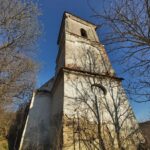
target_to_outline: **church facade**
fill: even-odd
[[[62,21],[58,39],[59,50],[56,61],[56,68],[54,77],[51,79],[40,88],[34,92],[30,106],[30,110],[27,118],[22,137],[20,146],[20,150],[34,149],[45,150],[58,150],[62,149],[67,150],[97,150],[95,149],[104,150],[114,150],[123,149],[136,150],[144,140],[139,130],[138,125],[123,88],[121,84],[122,78],[117,77],[112,67],[104,47],[100,42],[96,32],[97,26],[76,16],[69,13],[65,12]]]

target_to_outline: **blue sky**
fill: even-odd
[[[92,17],[92,12],[87,4],[87,0],[39,0],[39,6],[41,10],[42,14],[40,18],[41,23],[42,21],[43,29],[43,34],[39,41],[38,45],[39,47],[38,61],[40,62],[41,66],[40,70],[37,77],[37,87],[39,87],[47,81],[54,75],[55,69],[55,62],[58,50],[57,39],[60,26],[60,25],[64,11],[67,11],[72,13],[96,24],[100,23],[97,21],[99,20]],[[150,113],[149,104],[147,103],[140,104],[133,102],[131,102],[132,107],[138,120],[141,121],[146,120],[150,118]],[[95,7],[100,10],[103,4],[102,0],[90,0],[91,4]],[[126,78],[127,75],[123,75],[121,74],[122,68],[122,66],[114,65],[113,63],[113,66],[119,76]],[[101,39],[103,35],[102,36],[103,31],[100,31],[102,32],[98,33],[100,39]],[[115,56],[109,56],[111,59]],[[106,45],[106,49],[108,48]]]

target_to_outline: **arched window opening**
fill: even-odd
[[[105,96],[107,94],[107,90],[106,89],[103,85],[99,84],[92,84],[91,87],[93,91],[93,87],[96,87],[100,89],[98,90],[101,90]]]
[[[85,31],[82,27],[81,30],[80,28],[81,36],[87,38],[87,34],[86,29]]]

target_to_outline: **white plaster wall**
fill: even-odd
[[[60,48],[60,53],[58,59],[56,63],[56,73],[58,73],[61,68],[64,67],[65,63],[65,50],[63,46],[61,47]]]
[[[112,118],[110,118],[110,114],[108,112],[105,108],[104,103],[108,102],[108,104],[112,113],[114,110],[114,101],[117,105],[120,101],[120,107],[119,105],[120,112],[118,112],[118,115],[123,114],[122,119],[124,119],[125,115],[124,111],[125,112],[128,109],[129,105],[127,98],[120,84],[118,84],[118,81],[106,78],[103,78],[93,77],[77,74],[72,74],[71,72],[69,73],[65,73],[64,80],[64,113],[71,117],[75,115],[77,112],[77,110],[79,110],[81,115],[87,111],[85,110],[90,108],[84,103],[80,101],[83,101],[80,99],[86,99],[89,105],[94,109],[92,100],[95,100],[95,95],[98,98],[100,107],[100,114],[102,115],[103,121],[108,121]],[[96,89],[93,93],[91,88],[92,84],[100,84],[104,86],[108,94],[104,95],[102,90],[100,89]],[[90,114],[92,114],[92,111],[89,111],[89,118],[94,117]],[[105,99],[104,97],[105,95]]]
[[[22,137],[22,141],[20,146],[20,150],[34,149],[39,150],[46,150],[55,149],[56,144],[58,141],[56,140],[61,138],[59,136],[63,133],[58,129],[62,129],[62,123],[61,125],[63,110],[63,103],[64,91],[63,76],[60,76],[60,77],[55,84],[51,87],[51,84],[53,84],[53,82],[49,85],[52,89],[52,95],[50,95],[50,93],[51,92],[42,90],[47,88],[45,86],[41,88],[41,91],[37,92],[36,93],[32,100],[28,116],[24,130],[24,133]]]
[[[78,69],[95,73],[99,73],[104,74],[107,72],[112,72],[109,74],[112,74],[113,70],[109,60],[108,59],[104,54],[103,51],[103,49],[98,46],[93,46],[85,41],[83,42],[78,38],[74,36],[67,34],[66,35],[66,42],[65,47],[66,51],[65,56],[65,66],[70,67],[77,69]]]
[[[136,131],[137,128],[138,130],[138,124],[130,106],[127,98],[121,86],[116,79],[107,78],[91,77],[87,75],[73,72],[66,72],[64,76],[64,114],[68,116],[68,118],[77,118],[81,116],[87,117],[91,122],[97,122],[97,120],[92,110],[97,111],[94,108],[95,105],[93,105],[95,100],[95,96],[97,97],[98,101],[99,108],[99,112],[102,124],[107,124],[107,126],[111,132],[112,136],[116,136],[112,134],[115,132],[115,127],[112,119],[111,116],[112,115],[114,119],[115,117],[115,105],[118,109],[117,115],[120,125],[123,123],[123,125],[121,128],[121,132],[120,132],[122,137],[125,138],[133,132],[136,132],[132,135],[134,135],[134,140],[137,145],[140,142],[144,142],[144,140],[140,132]],[[104,86],[107,90],[107,94],[105,96],[102,91],[98,89],[96,89],[94,93],[93,93],[91,89],[91,85],[95,83],[100,84]],[[106,103],[107,101],[107,106],[109,106],[109,110],[111,113],[111,115],[109,113],[107,108],[106,110],[106,105],[103,104]],[[68,135],[68,137],[71,136],[73,132],[70,132],[71,135]],[[86,100],[86,104],[84,101],[82,100]],[[67,131],[66,134],[69,134]]]
[[[64,92],[64,84],[63,73],[60,77],[59,75],[60,78],[56,81],[56,84],[54,84],[52,92],[52,99],[51,103],[52,103],[51,105],[52,107],[50,123],[51,128],[50,131],[50,144],[51,142],[50,148],[55,150],[56,148],[55,146],[60,144],[61,146],[62,142],[61,144],[62,138],[61,140],[62,136],[62,122],[63,108]]]
[[[28,117],[26,124],[26,126],[24,130],[24,134],[22,138],[23,142],[20,148],[22,150],[33,149],[38,147],[40,149],[49,150],[50,144],[50,140],[49,142],[50,136],[50,104],[51,98],[49,93],[46,93],[38,92],[35,96],[31,104]]]

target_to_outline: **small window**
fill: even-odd
[[[81,36],[87,38],[87,34],[86,29],[85,31],[82,27],[81,30],[80,28]]]

